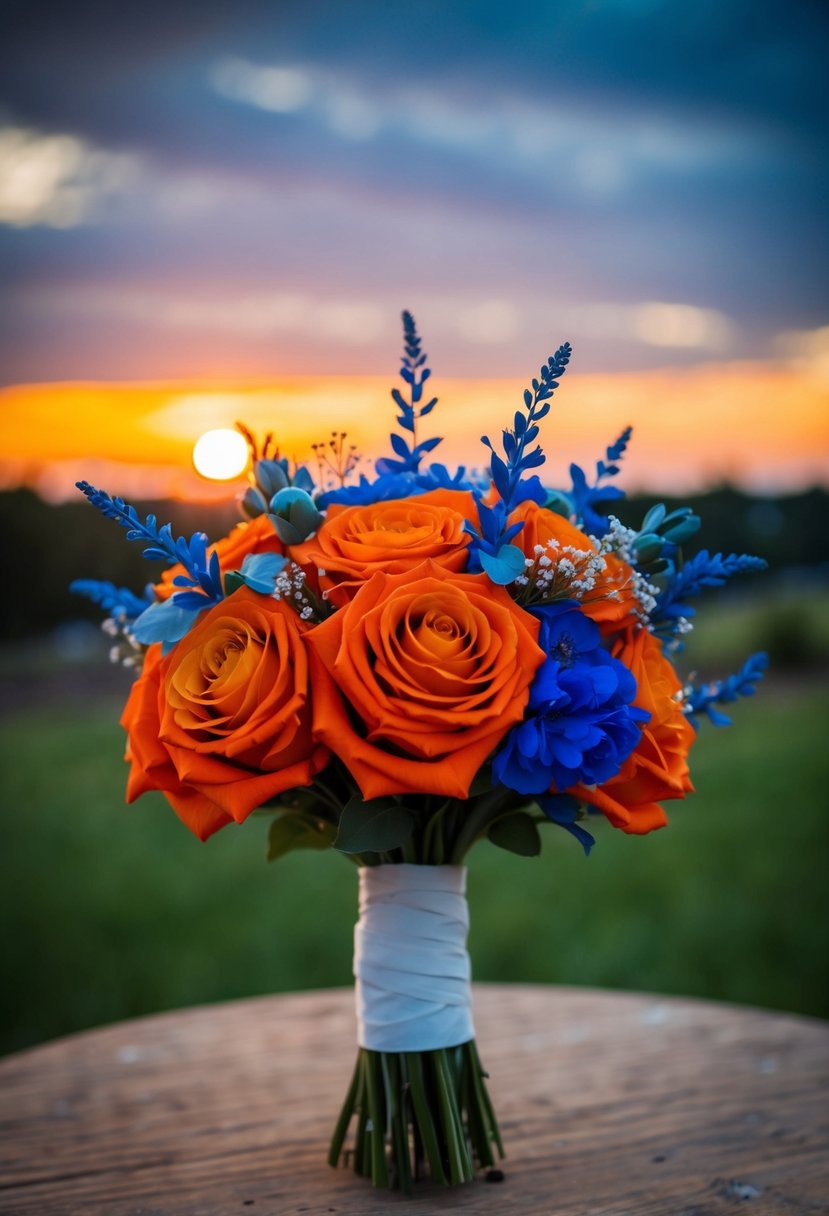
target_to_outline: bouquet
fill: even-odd
[[[77,484],[89,501],[168,567],[140,596],[109,583],[81,581],[72,586],[105,609],[115,658],[138,670],[121,720],[127,734],[128,802],[156,789],[200,840],[259,811],[270,815],[267,854],[271,861],[299,848],[335,848],[359,866],[360,908],[354,959],[359,1035],[356,1068],[332,1139],[329,1162],[347,1161],[376,1185],[408,1189],[425,1173],[444,1185],[467,1181],[504,1152],[475,1041],[471,1007],[464,858],[478,840],[527,857],[540,853],[544,829],[562,827],[590,853],[590,817],[601,816],[626,833],[644,834],[667,823],[662,804],[691,792],[688,757],[699,718],[728,722],[718,706],[753,692],[766,658],[755,654],[735,676],[706,685],[685,681],[676,669],[701,591],[765,564],[753,557],[683,551],[700,524],[690,510],[651,509],[637,528],[609,513],[625,496],[615,483],[631,428],[607,448],[592,477],[572,464],[568,486],[552,489],[536,473],[545,463],[538,432],[572,355],[565,343],[543,364],[497,443],[485,436],[486,466],[478,471],[426,462],[441,440],[421,433],[438,400],[424,392],[430,373],[413,317],[403,313],[404,346],[390,454],[356,477],[359,458],[342,431],[314,447],[308,464],[295,464],[240,425],[251,449],[250,484],[240,501],[245,520],[212,546],[202,532],[187,538],[83,481]]]

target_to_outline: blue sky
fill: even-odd
[[[292,3],[49,4],[6,3],[0,69],[0,250],[7,287],[0,310],[2,382],[385,371],[397,343],[399,309],[414,309],[437,367],[446,375],[522,375],[566,336],[576,344],[580,370],[632,369],[821,353],[829,335],[829,277],[826,65],[829,19],[819,4],[635,0],[486,3]]]

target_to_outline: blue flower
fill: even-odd
[[[480,488],[474,481],[467,477],[465,465],[458,467],[452,475],[446,466],[440,463],[432,463],[425,472],[418,472],[415,477],[415,484],[422,490],[428,491],[441,488],[455,490],[472,490]]]
[[[585,531],[590,535],[604,536],[608,529],[608,521],[606,514],[611,502],[616,502],[625,498],[625,492],[618,487],[598,484],[590,486],[583,470],[577,464],[571,464],[570,471],[572,484],[567,496],[573,504],[574,512],[579,519]]]
[[[343,487],[318,496],[316,500],[318,507],[322,510],[335,503],[347,506],[362,506],[395,499],[407,498],[425,492],[425,487],[418,486],[410,475],[397,473],[385,473],[370,481],[361,473],[359,485]]]
[[[557,603],[532,610],[540,620],[539,645],[549,655],[537,672],[531,687],[526,719],[510,731],[493,761],[493,775],[498,782],[525,795],[567,790],[576,784],[601,785],[615,775],[642,737],[639,723],[649,720],[647,712],[631,705],[636,695],[636,682],[629,669],[602,649],[599,629],[574,603]]]

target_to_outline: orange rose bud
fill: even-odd
[[[634,624],[639,605],[633,593],[632,572],[628,564],[612,554],[603,556],[606,564],[605,570],[597,576],[595,589],[578,601],[584,613],[598,624],[603,634],[609,634]],[[524,526],[511,542],[521,548],[527,557],[536,558],[535,545],[543,546],[554,563],[556,550],[545,548],[550,541],[556,540],[561,547],[570,546],[578,550],[593,553],[594,548],[588,536],[565,518],[531,501],[524,501],[510,516],[510,523],[524,521]]]
[[[143,672],[133,687],[120,722],[128,732],[127,759],[132,763],[126,799],[130,802],[149,789],[161,790],[184,823],[202,840],[232,821],[241,822],[258,806],[287,789],[308,784],[329,757],[327,748],[312,739],[310,693],[304,636],[310,628],[288,605],[243,588],[208,611],[167,656],[162,657],[158,644],[148,651]]]
[[[429,558],[446,569],[457,572],[466,568],[469,538],[464,532],[464,519],[477,520],[474,497],[470,492],[439,489],[409,498],[385,501],[366,506],[350,507],[335,504],[328,509],[327,518],[312,539],[291,548],[291,556],[303,568],[313,566],[325,572],[320,577],[320,586],[337,606],[351,599],[358,587],[378,571],[392,574],[405,573]]]
[[[516,605],[504,588],[493,586],[485,575],[457,574],[431,560],[410,571],[391,575],[378,572],[358,590],[350,602],[307,635],[314,691],[314,733],[344,760],[366,799],[389,794],[429,793],[466,799],[473,777],[510,727],[522,719],[533,677],[545,656],[537,644],[538,622]]]
[[[217,553],[223,574],[240,569],[244,558],[250,554],[269,553],[284,553],[284,548],[266,514],[248,522],[242,522],[235,526],[228,535],[211,546]],[[166,601],[173,593],[187,589],[174,585],[174,579],[187,573],[182,565],[176,564],[163,571],[160,583],[153,588],[157,599]]]
[[[642,834],[666,824],[668,819],[658,801],[681,798],[693,791],[687,760],[695,732],[677,697],[682,687],[672,664],[665,658],[660,641],[643,627],[626,633],[613,647],[612,654],[629,668],[637,681],[637,694],[634,704],[651,712],[650,721],[642,725],[642,739],[618,774],[598,789],[579,786],[570,791],[603,812],[614,825],[629,833]]]

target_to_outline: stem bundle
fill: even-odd
[[[429,1175],[439,1185],[454,1185],[472,1180],[476,1169],[495,1165],[494,1148],[502,1158],[503,1147],[474,1039],[456,1047],[418,1052],[379,1052],[359,1047],[355,1070],[330,1144],[329,1165],[350,1165],[358,1175],[370,1177],[375,1187],[398,1188],[410,1194],[413,1181]],[[351,1121],[357,1119],[353,1147],[343,1148]]]

